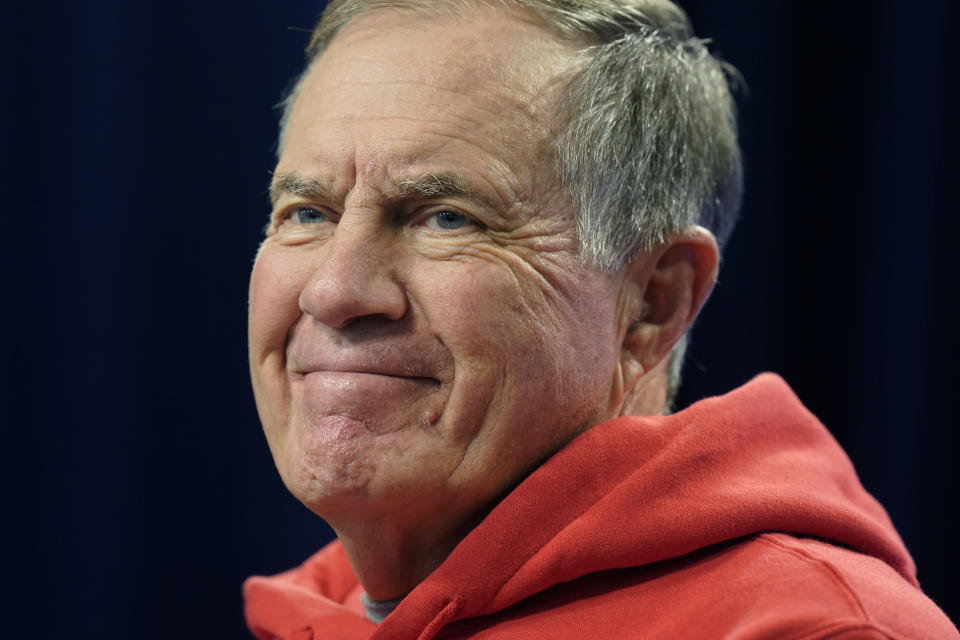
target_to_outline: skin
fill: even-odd
[[[257,256],[250,284],[250,367],[258,409],[278,471],[290,492],[334,527],[367,594],[378,601],[402,597],[425,578],[500,498],[553,453],[589,427],[622,413],[660,413],[664,395],[664,357],[695,316],[716,277],[716,245],[708,232],[693,227],[615,273],[595,269],[580,257],[572,201],[554,175],[549,148],[559,123],[553,108],[572,52],[526,13],[465,7],[459,19],[383,9],[357,17],[344,28],[311,71],[295,106],[274,182],[276,200],[266,238]],[[442,194],[430,193],[430,184],[448,184]]]

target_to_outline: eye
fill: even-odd
[[[301,224],[314,224],[327,221],[329,216],[317,209],[309,207],[297,207],[292,213],[290,217],[294,221]]]
[[[427,226],[443,230],[457,230],[468,224],[469,220],[465,215],[455,211],[449,210],[441,210],[430,215],[426,220]]]

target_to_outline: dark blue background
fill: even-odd
[[[267,211],[265,188],[273,161],[276,103],[301,62],[301,50],[322,5],[283,0],[261,3],[168,0],[61,2],[38,1],[3,9],[3,178],[4,464],[5,637],[244,637],[239,588],[244,576],[292,567],[324,542],[330,530],[285,492],[272,466],[248,388],[245,344],[246,280]],[[947,33],[957,22],[957,5],[949,0],[822,3],[692,0],[684,2],[699,33],[714,39],[713,49],[740,68],[751,89],[740,100],[748,191],[741,225],[733,237],[718,287],[695,332],[683,402],[729,390],[761,370],[779,371],[847,448],[867,487],[886,505],[919,564],[919,578],[932,598],[958,619],[957,485],[955,400],[958,309],[956,256],[957,40]]]

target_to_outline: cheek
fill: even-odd
[[[450,348],[462,350],[472,345],[479,349],[481,344],[500,343],[514,321],[521,297],[516,286],[516,281],[509,272],[500,266],[486,261],[479,260],[467,262],[446,262],[434,263],[420,273],[416,287],[416,295],[431,327]]]
[[[522,382],[524,387],[534,387],[536,379],[554,375],[555,369],[562,368],[572,347],[571,338],[579,342],[584,336],[584,324],[578,316],[578,301],[569,298],[528,265],[511,255],[501,260],[482,259],[460,262],[435,263],[418,283],[419,297],[431,327],[457,359],[458,375],[496,377],[499,384]]]
[[[264,247],[258,255],[251,276],[249,292],[249,332],[251,364],[262,362],[273,353],[284,351],[287,332],[300,316],[299,297],[309,276],[307,271],[299,267],[279,250]]]
[[[259,415],[270,446],[275,458],[279,458],[282,447],[281,436],[289,419],[290,391],[286,371],[286,338],[290,329],[300,316],[298,301],[303,284],[292,262],[276,249],[265,247],[258,254],[251,277],[249,295],[249,364],[254,395]]]

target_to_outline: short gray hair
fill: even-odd
[[[562,36],[582,44],[561,113],[567,119],[555,143],[555,162],[559,180],[568,187],[579,209],[578,224],[580,244],[585,257],[599,267],[614,270],[691,224],[699,224],[711,230],[722,249],[734,227],[742,199],[742,163],[737,138],[736,113],[729,85],[739,77],[734,68],[709,54],[705,41],[696,38],[684,10],[666,0],[474,0],[531,9]],[[422,10],[454,9],[470,0],[332,0],[324,12],[307,46],[307,69],[282,104],[280,152],[292,108],[306,74],[343,26],[357,15],[381,8]],[[667,411],[679,387],[686,335],[673,348],[668,366]]]

